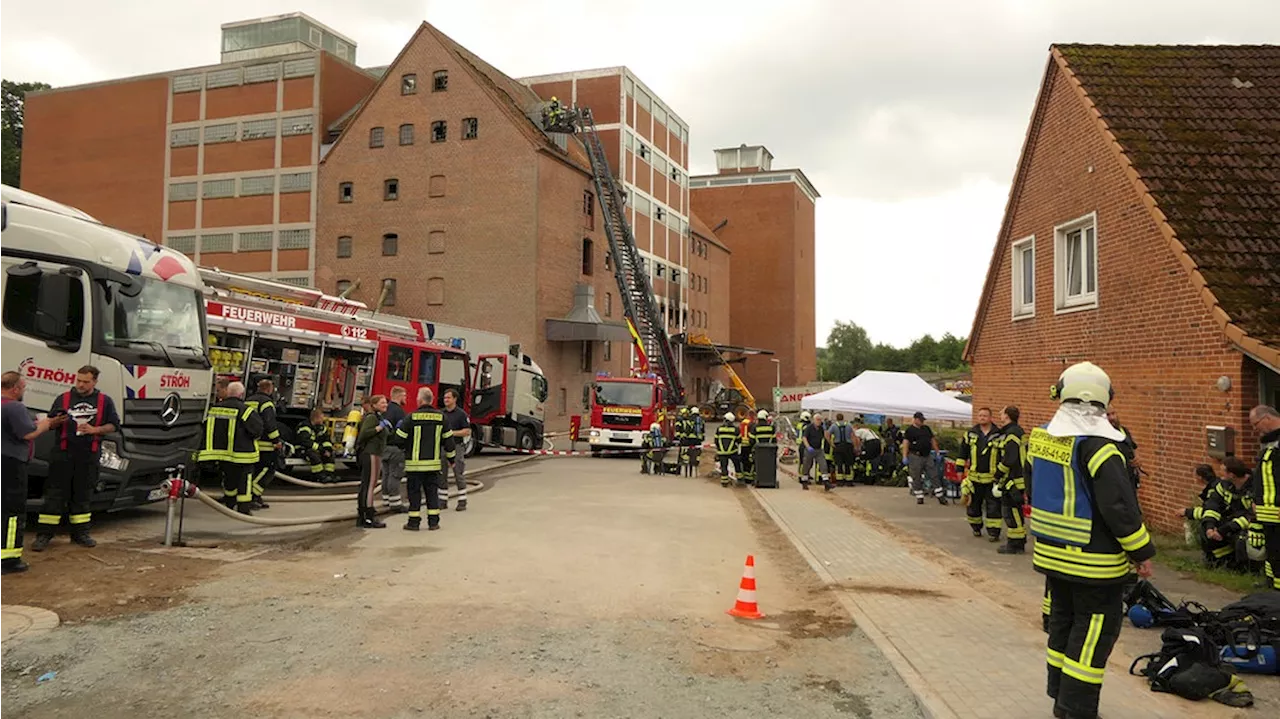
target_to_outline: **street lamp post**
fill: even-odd
[[[779,359],[775,358],[771,358],[771,362],[775,363],[775,389],[780,388],[780,368],[781,364]]]

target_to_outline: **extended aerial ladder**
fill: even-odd
[[[544,127],[550,131],[579,132],[584,136],[613,263],[615,275],[626,316],[633,323],[651,363],[651,369],[662,381],[665,403],[669,406],[682,405],[684,400],[684,391],[674,351],[665,328],[665,319],[658,310],[650,280],[625,214],[624,196],[613,176],[589,108],[554,108],[544,113]]]

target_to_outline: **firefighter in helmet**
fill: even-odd
[[[1050,423],[1032,431],[1027,446],[1029,461],[1026,478],[1032,510],[1030,530],[1036,537],[1033,554],[1034,569],[1046,576],[1052,598],[1048,620],[1047,694],[1055,700],[1054,716],[1096,718],[1106,663],[1120,633],[1125,585],[1135,567],[1140,577],[1151,577],[1154,548],[1119,444],[1125,436],[1107,421],[1106,411],[1114,395],[1108,374],[1092,363],[1082,362],[1065,369],[1050,394],[1061,403]]]

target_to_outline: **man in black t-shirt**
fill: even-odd
[[[459,393],[455,388],[448,388],[443,395],[445,410],[443,414],[446,428],[450,430],[455,441],[459,447],[452,464],[458,501],[454,511],[467,511],[467,487],[465,481],[465,439],[471,435],[469,418],[466,413],[458,404]],[[446,471],[443,484],[439,490],[442,509],[448,509],[448,476]]]
[[[820,414],[814,414],[810,423],[804,427],[800,437],[801,465],[800,480],[803,489],[808,490],[810,480],[810,472],[816,463],[818,476],[826,491],[831,491],[828,464],[824,453],[825,431]]]
[[[937,441],[929,427],[924,424],[925,415],[921,412],[916,412],[913,416],[913,422],[903,433],[902,449],[911,480],[912,492],[918,504],[924,504],[926,472],[929,478],[933,477],[936,470],[932,452],[938,448]],[[940,504],[947,504],[941,484],[934,486],[934,494]]]

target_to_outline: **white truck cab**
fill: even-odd
[[[194,264],[182,254],[105,225],[81,211],[16,188],[3,185],[0,290],[3,370],[16,370],[26,379],[26,406],[38,415],[48,411],[55,397],[71,389],[78,368],[91,364],[100,370],[98,388],[114,399],[122,424],[102,442],[100,481],[93,491],[93,511],[125,508],[161,498],[159,487],[170,467],[187,462],[199,443],[212,377],[206,349],[206,331],[201,279]],[[41,436],[30,468],[29,508],[38,509],[55,434]]]

